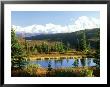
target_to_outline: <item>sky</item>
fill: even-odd
[[[96,11],[12,11],[11,14],[11,25],[15,28],[17,32],[21,32],[36,33],[55,33],[68,32],[72,32],[84,29],[85,28],[90,28],[88,29],[100,27],[99,24],[100,26],[99,22],[100,18],[100,12]]]

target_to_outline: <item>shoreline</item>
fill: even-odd
[[[68,59],[72,59],[75,58],[76,59],[81,58],[79,59],[86,58],[87,58],[87,55],[77,55],[73,54],[69,55],[70,54],[66,55],[68,54],[39,54],[37,55],[32,55],[28,56],[29,60],[38,60],[51,59],[66,59],[64,58]]]

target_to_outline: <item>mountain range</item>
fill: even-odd
[[[12,28],[14,28],[16,32],[16,34],[21,36],[22,34],[22,37],[27,37],[34,36],[42,34],[50,34],[65,33],[69,33],[82,30],[87,29],[99,28],[99,20],[95,18],[92,17],[82,16],[73,21],[69,24],[67,25],[63,25],[51,23],[48,23],[44,25],[40,24],[42,25],[35,24],[28,26],[23,27],[21,26],[12,25]]]

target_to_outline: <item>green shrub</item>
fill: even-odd
[[[82,70],[80,73],[81,76],[92,77],[93,75],[93,70],[87,70],[89,69],[85,70]]]
[[[26,72],[31,76],[36,76],[36,74],[37,70],[40,66],[36,64],[29,64],[24,68],[25,72]]]

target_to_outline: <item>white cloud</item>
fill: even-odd
[[[12,26],[15,30],[16,28],[16,32],[20,32],[31,33],[39,33],[37,34],[42,33],[46,34],[51,33],[61,33],[72,32],[81,30],[86,29],[99,28],[99,19],[94,18],[92,17],[83,16],[79,17],[75,22],[74,20],[74,23],[68,25],[62,26],[63,25],[58,25],[50,23],[43,25],[39,25],[35,24],[30,26],[24,27],[14,25]]]

